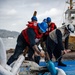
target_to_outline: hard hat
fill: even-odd
[[[47,19],[43,19],[43,22],[47,22]]]
[[[51,18],[49,17],[47,17],[47,23],[51,22]]]
[[[48,26],[46,22],[41,22],[43,23],[38,23],[38,26],[43,33],[45,33],[47,28],[48,28]]]
[[[37,18],[38,17],[34,16],[30,19],[33,21],[37,21]]]
[[[71,24],[67,24],[69,25],[66,25],[67,30],[71,33],[74,33],[74,26]]]

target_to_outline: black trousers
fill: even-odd
[[[34,52],[32,48],[27,44],[22,34],[21,33],[18,37],[16,46],[14,52],[14,54],[8,59],[7,64],[9,65],[13,62],[18,59],[19,55],[23,53],[23,51],[26,47],[27,46],[32,50],[29,52],[30,56],[32,56]],[[31,52],[32,52],[32,53],[31,54]]]
[[[50,59],[52,59],[52,54],[55,56],[56,60],[60,57],[62,53],[60,49],[59,44],[56,44],[53,40],[52,41],[50,37],[47,37],[46,42],[45,41],[46,45],[47,51],[49,55]],[[61,58],[60,58],[58,62],[61,61]]]

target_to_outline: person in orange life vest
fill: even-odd
[[[32,60],[35,61],[36,63],[39,64],[39,61],[40,61],[40,57],[35,50],[35,52],[31,51],[31,48],[28,48],[28,60],[32,61]],[[31,22],[29,20],[27,26],[29,26],[29,27],[31,26],[34,25],[35,30],[37,26],[37,22],[38,21],[36,16],[32,16],[32,18],[31,18]],[[38,46],[39,42],[38,42],[37,46]],[[41,50],[39,49],[41,51]],[[33,53],[35,53],[33,54]],[[32,56],[33,55],[33,56]]]
[[[45,19],[47,18],[43,19],[44,20],[42,21],[47,23],[47,19]]]
[[[36,51],[34,52],[33,51],[32,52],[30,48],[28,48],[28,60],[30,60],[31,61],[34,60],[37,63],[39,64],[40,56],[36,55]],[[31,26],[34,25],[35,30],[37,26],[37,22],[38,21],[36,16],[32,16],[32,18],[31,18],[31,22],[29,20],[27,26],[29,26],[29,27]],[[34,53],[34,54],[33,53]],[[32,56],[33,55],[33,56]]]
[[[49,35],[49,31],[50,32],[57,28],[58,27],[54,24],[56,23],[51,22],[51,18],[49,17],[47,17],[47,19],[48,29],[45,34],[45,35]]]
[[[28,21],[27,27],[29,25],[30,26],[31,24],[31,27],[33,23],[34,27],[38,26],[37,25],[37,21],[38,21],[36,16],[32,16],[31,21]]]
[[[50,32],[57,28],[58,27],[54,24],[56,23],[51,22],[51,18],[50,17],[46,17],[48,18],[43,20],[45,22],[47,22],[48,26],[48,28],[46,32],[44,33],[41,43],[42,48],[45,48],[43,47],[45,43],[45,39],[46,41],[48,34],[49,36],[49,32]]]
[[[40,39],[42,37],[43,33],[45,33],[48,26],[45,22],[41,22],[43,23],[38,23],[35,29],[34,25],[31,26],[31,25],[27,27],[27,28],[22,31],[18,37],[17,42],[17,44],[15,48],[14,54],[8,59],[7,64],[9,65],[13,62],[18,59],[19,55],[22,54],[24,49],[28,46],[34,54],[34,51],[36,51],[39,55],[43,57],[44,55],[45,57],[44,53],[41,53],[38,49],[37,45],[36,44]]]

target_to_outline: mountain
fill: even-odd
[[[21,33],[15,31],[11,31],[2,29],[0,29],[0,37],[3,38],[13,37],[14,38],[19,37],[17,36]]]

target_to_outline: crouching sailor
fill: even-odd
[[[56,60],[61,56],[62,56],[62,52],[65,53],[67,53],[69,49],[68,48],[68,40],[69,34],[74,32],[74,26],[70,24],[66,25],[65,25],[61,27],[56,29],[49,33],[49,35],[46,41],[46,45],[48,54],[49,54],[50,60],[52,59],[52,54],[54,54],[54,55],[56,59]],[[58,60],[58,66],[65,66],[67,65],[61,62],[62,57]],[[65,47],[64,49],[63,42],[61,41],[65,41]]]

